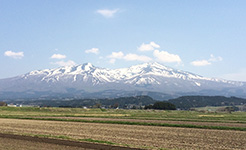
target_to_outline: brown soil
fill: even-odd
[[[49,135],[56,136],[62,135],[70,137],[74,139],[86,139],[90,138],[95,140],[108,141],[115,143],[118,143],[123,145],[127,144],[133,147],[145,148],[150,149],[160,148],[181,149],[202,149],[209,150],[213,149],[228,150],[235,149],[246,150],[246,132],[244,131],[215,130],[205,129],[183,128],[168,127],[150,126],[125,125],[115,124],[86,123],[78,122],[47,121],[39,120],[31,120],[9,119],[0,119],[0,132],[4,133],[25,134]]]
[[[109,121],[119,121],[136,122],[140,122],[155,123],[159,123],[176,124],[185,124],[196,125],[213,126],[220,126],[237,127],[242,127],[246,128],[246,124],[242,123],[225,123],[209,122],[200,122],[184,121],[175,121],[159,120],[149,120],[133,119],[125,119],[109,118],[98,118],[78,117],[37,117],[40,118],[51,118],[68,119],[74,119],[89,120],[93,121],[92,120]]]
[[[123,147],[106,145],[100,144],[89,143],[64,140],[45,138],[35,137],[19,135],[7,134],[0,133],[0,149],[17,150],[33,150],[37,149],[42,150],[88,150],[100,150],[104,149],[113,150],[127,150],[132,148],[127,148]]]

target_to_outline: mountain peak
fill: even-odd
[[[93,67],[93,64],[89,62],[87,63],[82,64],[85,66],[87,66]]]
[[[95,65],[94,67],[91,63],[85,63],[82,65],[82,69],[86,70],[84,71],[89,71],[90,70],[95,69]]]
[[[216,95],[220,90],[222,94],[224,89],[230,92],[238,91],[242,94],[246,94],[245,87],[246,83],[236,82],[202,77],[198,75],[164,66],[156,62],[151,62],[149,63],[145,63],[127,68],[117,69],[107,69],[93,66],[91,63],[85,63],[81,65],[61,67],[53,69],[48,69],[37,71],[33,71],[24,75],[12,78],[0,80],[0,94],[4,92],[25,92],[30,94],[30,92],[41,92],[48,91],[48,93],[67,93],[69,89],[77,92],[82,95],[87,92],[91,93],[96,92],[101,92],[105,95],[108,94],[102,91],[118,91],[126,91],[130,92],[135,91],[145,91],[165,93],[197,93],[205,91],[215,91]]]
[[[143,63],[145,64],[153,66],[157,65],[157,66],[161,65],[159,66],[165,66],[157,62],[146,62],[148,63]]]
[[[167,68],[171,69],[171,68],[161,64],[157,62],[148,62],[150,63],[145,63],[147,66],[157,68],[167,69]]]

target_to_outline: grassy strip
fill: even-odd
[[[107,144],[111,145],[115,145],[116,143],[111,142],[107,141],[95,140],[90,138],[88,139],[79,139],[79,141],[83,141],[95,143]]]
[[[113,124],[118,124],[131,125],[135,125],[152,126],[156,126],[173,127],[190,128],[207,129],[225,130],[231,130],[242,131],[246,131],[246,128],[241,127],[237,127],[219,126],[213,126],[199,125],[181,124],[175,124],[161,123],[157,123],[139,122],[121,121],[112,121],[94,120],[88,120],[74,119],[70,119],[52,118],[34,118],[28,117],[10,116],[6,116],[6,118],[17,119],[23,119],[36,120],[40,120],[57,121],[62,121],[77,122],[92,123],[96,123]],[[3,117],[2,115],[1,117]]]
[[[192,128],[209,129],[226,130],[231,130],[246,131],[246,128],[239,127],[235,127],[219,126],[212,126],[198,125],[182,124],[176,124],[160,123],[154,123],[140,122],[136,122],[120,121],[108,121],[94,120],[90,121],[86,120],[82,120],[81,122],[98,123],[102,123],[119,124],[133,125],[137,125],[154,126],[158,126],[171,127],[175,127]],[[76,122],[81,120],[75,120]],[[72,120],[67,120],[70,121],[74,121]]]
[[[138,117],[129,117],[125,119],[129,119],[144,120],[159,120],[163,121],[161,120],[166,121],[176,121],[191,122],[205,122],[220,123],[235,123],[246,124],[246,122],[244,121],[239,121],[223,120],[212,120],[196,119],[188,119],[172,118],[154,118]],[[102,118],[104,117],[99,117]],[[125,118],[120,118],[123,119]]]
[[[62,139],[66,140],[79,141],[84,141],[94,143],[106,144],[111,145],[121,145],[119,144],[107,141],[95,140],[90,138],[88,139],[77,139],[62,135],[54,136],[56,135],[47,134],[49,135],[45,134],[23,134],[23,135],[35,137],[46,138]]]
[[[235,123],[246,124],[246,122],[244,121],[234,121],[216,120],[211,120],[193,119],[182,119],[176,118],[178,119],[172,118],[155,118],[137,117],[122,117],[104,116],[93,116],[75,115],[43,115],[11,115],[0,115],[0,118],[4,118],[27,117],[45,117],[67,117],[84,118],[103,118],[120,119],[127,119],[144,120],[152,120],[175,121],[181,121],[185,123],[186,122],[204,122],[221,123]]]
[[[28,136],[40,137],[45,138],[49,138],[62,139],[69,140],[73,140],[73,139],[67,136],[61,135],[57,136],[51,135],[47,135],[39,134],[37,135],[30,135]]]
[[[188,119],[172,118],[156,118],[140,117],[131,117],[130,115],[128,116],[115,116],[117,117],[111,116],[95,116],[97,115],[93,116],[79,115],[52,115],[48,116],[44,116],[47,117],[69,117],[86,118],[103,118],[120,119],[127,119],[144,120],[158,120],[171,121],[175,121],[192,122],[190,121],[195,122],[213,122],[218,123],[216,122],[221,123],[237,123],[246,124],[246,121],[239,121],[223,120],[212,120],[196,119]]]
[[[112,142],[99,140],[95,140],[90,138],[88,139],[76,139],[66,136],[62,135],[56,136],[48,134],[50,135],[45,135],[39,134],[37,135],[30,135],[36,137],[49,138],[62,139],[67,140],[80,141],[84,141],[94,143],[106,144],[111,145],[117,145],[117,144]]]

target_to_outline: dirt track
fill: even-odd
[[[114,143],[118,143],[123,145],[126,144],[136,147],[144,147],[149,149],[160,148],[183,149],[201,149],[208,150],[215,149],[228,150],[235,149],[246,150],[246,131],[233,131],[217,130],[203,129],[181,128],[169,127],[147,126],[128,125],[110,124],[91,123],[73,122],[52,121],[32,120],[6,119],[0,119],[0,131],[3,133],[28,134],[46,135],[50,135],[57,136],[62,135],[70,137],[74,139],[86,139],[90,138],[96,140],[109,141]]]
[[[91,150],[100,150],[104,149],[111,150],[127,150],[132,148],[126,148],[122,147],[114,146],[99,144],[72,141],[55,139],[43,138],[33,137],[29,136],[25,136],[9,134],[4,134],[0,133],[0,149],[17,150],[37,150],[35,149],[42,150]]]
[[[136,122],[140,122],[155,123],[159,123],[176,124],[184,124],[195,125],[212,126],[220,126],[237,127],[242,127],[246,128],[246,124],[244,123],[226,123],[208,122],[203,122],[181,121],[176,121],[158,120],[150,120],[132,119],[127,119],[105,118],[82,117],[37,117],[40,118],[51,118],[68,119],[72,119],[79,120],[77,119],[86,120],[92,120],[109,121],[121,121]]]

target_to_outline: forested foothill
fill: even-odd
[[[55,99],[49,100],[51,99],[41,100],[21,100],[9,101],[0,103],[0,104],[5,106],[10,103],[16,104],[17,105],[28,106],[51,107],[67,107],[76,108],[74,107],[81,108],[85,107],[88,108],[109,108],[114,109],[118,108],[123,109],[146,109],[169,110],[191,110],[194,108],[210,106],[216,107],[225,106],[219,110],[230,111],[245,111],[246,105],[246,99],[235,97],[213,96],[184,96],[173,99],[158,101],[148,96],[133,96],[129,97],[110,98],[98,99],[76,99],[72,98],[68,99],[69,98],[63,99]]]
[[[173,104],[179,109],[185,110],[189,110],[189,109],[198,107],[215,106],[230,106],[234,107],[238,105],[245,105],[246,103],[246,99],[235,97],[214,96],[183,96],[175,99],[171,99],[167,101]]]

